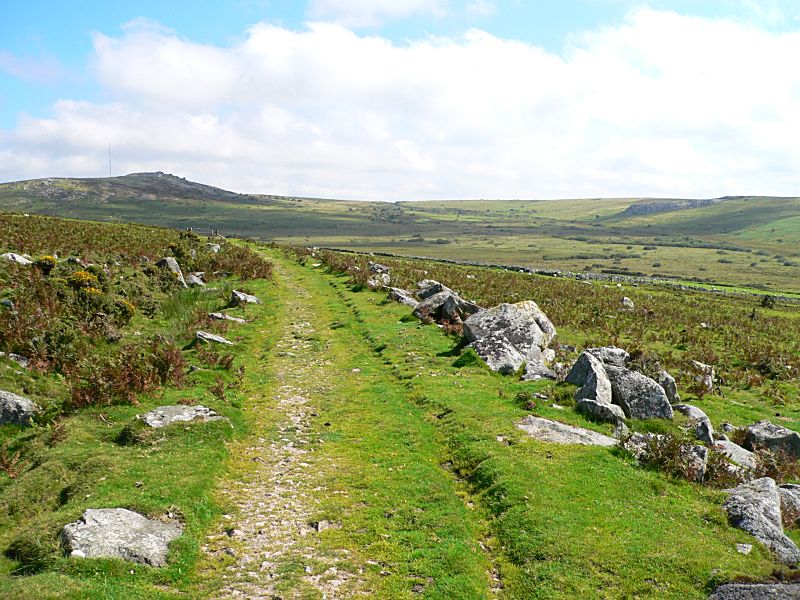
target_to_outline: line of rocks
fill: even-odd
[[[728,458],[731,473],[747,478],[757,466],[754,451],[760,447],[800,458],[800,434],[763,420],[747,428],[743,447],[731,441],[726,434],[735,428],[723,423],[723,433],[716,433],[708,416],[696,406],[681,403],[675,380],[667,371],[661,371],[655,379],[633,368],[630,354],[622,348],[611,346],[587,349],[580,354],[564,380],[578,387],[575,393],[576,409],[598,420],[618,424],[614,438],[585,429],[530,415],[517,423],[517,427],[538,440],[552,443],[609,446],[621,445],[643,463],[653,443],[664,443],[667,436],[649,433],[627,434],[626,419],[672,419],[675,411],[685,415],[699,443],[682,444],[679,450],[689,478],[699,482],[703,481],[711,448]],[[555,327],[534,302],[529,301],[483,309],[460,298],[456,292],[433,280],[423,280],[415,292],[397,288],[389,288],[389,299],[413,307],[415,316],[425,321],[461,325],[465,339],[493,371],[512,374],[527,364],[525,379],[556,376],[546,365],[555,358],[548,346],[556,336]],[[747,531],[773,551],[779,561],[793,566],[800,562],[800,550],[783,532],[783,526],[793,526],[800,518],[800,486],[785,485],[778,487],[773,479],[764,478],[744,483],[732,490],[725,507],[731,525]],[[795,594],[797,586],[725,584],[711,595],[715,599],[766,598],[777,592]],[[716,378],[713,367],[693,360],[689,365],[693,379],[709,393],[713,392]],[[634,308],[631,300],[623,297],[622,309]],[[380,264],[379,273],[389,278],[388,268]]]

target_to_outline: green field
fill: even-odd
[[[532,440],[514,426],[529,413],[610,434],[612,425],[592,421],[573,410],[573,386],[555,381],[524,382],[491,372],[452,335],[410,317],[410,310],[360,286],[369,256],[228,241],[218,255],[209,254],[204,238],[172,230],[0,214],[8,241],[1,251],[27,252],[39,260],[32,267],[0,263],[0,296],[15,306],[0,305],[0,351],[23,352],[37,360],[31,370],[0,357],[0,388],[28,395],[46,408],[33,427],[2,426],[0,434],[0,595],[9,598],[219,598],[241,593],[251,597],[502,598],[704,598],[719,583],[740,578],[759,580],[794,575],[744,532],[729,526],[721,506],[726,494],[713,484],[691,483],[655,469],[644,469],[620,449],[554,445]],[[800,308],[792,301],[762,307],[760,299],[646,285],[617,285],[418,260],[386,259],[396,284],[411,287],[424,277],[436,278],[484,306],[534,299],[558,327],[558,360],[570,363],[585,346],[616,344],[634,352],[644,364],[661,364],[676,376],[683,399],[704,409],[717,429],[723,420],[740,427],[765,418],[800,431]],[[171,547],[167,567],[157,569],[119,560],[66,557],[58,532],[86,508],[127,507],[152,517],[179,520],[185,532]],[[178,402],[208,405],[230,420],[146,431],[134,417],[154,407]],[[191,268],[216,273],[212,291],[183,290],[150,263],[169,251]],[[148,355],[123,350],[146,340],[155,350],[168,345],[172,376],[141,386],[125,374],[150,365]],[[722,383],[711,393],[698,392],[686,367],[691,359],[713,363]],[[120,337],[96,326],[98,301],[114,306],[127,297],[137,311],[112,317]],[[237,342],[225,353],[190,344],[195,329],[207,327]],[[673,422],[630,422],[634,430],[678,434],[686,419],[678,415]],[[225,309],[233,287],[256,293],[265,303]],[[204,315],[213,308],[248,318],[245,324],[211,322]],[[97,292],[85,293],[83,269],[96,277]],[[101,385],[104,395],[83,393],[87,381]],[[52,253],[94,264],[44,260]],[[622,294],[634,300],[636,311],[620,310]],[[750,556],[736,552],[736,543],[756,544]],[[64,338],[64,323],[84,337]]]
[[[382,203],[234,194],[166,175],[141,174],[107,179],[53,179],[0,184],[0,209],[104,221],[134,222],[178,228],[192,227],[204,233],[216,228],[220,233],[280,242],[524,266],[543,269],[632,274],[749,287],[774,292],[800,292],[800,220],[800,198],[732,197],[713,205],[641,215],[628,215],[627,208],[652,201],[645,199],[511,200],[467,200]]]

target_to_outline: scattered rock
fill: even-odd
[[[698,440],[709,443],[714,443],[714,433],[712,424],[706,414],[700,409],[692,405],[684,404],[677,404],[672,407],[684,415],[694,424],[695,430],[695,435]]]
[[[225,320],[238,323],[248,323],[245,319],[237,317],[220,312],[213,312],[208,315],[211,319],[220,320]]]
[[[737,552],[744,555],[749,555],[752,551],[753,545],[751,544],[745,544],[737,543],[736,546]]]
[[[515,372],[525,363],[532,363],[532,373],[545,372],[542,368],[545,362],[543,351],[556,335],[555,328],[535,302],[527,301],[514,304],[502,304],[487,310],[483,310],[471,316],[464,321],[464,337],[481,357],[493,370],[505,373]]]
[[[87,509],[80,520],[64,526],[61,536],[66,547],[73,556],[91,558],[118,558],[155,567],[165,566],[169,543],[180,536],[182,531],[178,525],[152,520],[130,510],[117,508],[115,509]]]
[[[773,424],[767,420],[762,420],[748,427],[746,431],[746,435],[744,443],[744,447],[752,451],[761,448],[765,448],[774,452],[785,452],[795,458],[800,458],[800,434],[792,430]]]
[[[372,290],[376,290],[385,287],[389,287],[391,283],[391,276],[387,273],[381,273],[373,275],[367,282],[367,287]]]
[[[576,410],[589,415],[596,419],[615,423],[620,422],[625,420],[625,414],[621,407],[614,404],[601,402],[590,398],[576,398]]]
[[[695,382],[701,384],[707,393],[713,393],[714,389],[714,383],[716,378],[714,369],[712,366],[696,361],[691,361],[691,366]]]
[[[725,584],[716,588],[709,598],[709,600],[800,600],[800,584],[753,584],[736,583],[732,584]]]
[[[409,291],[399,288],[391,287],[389,290],[388,299],[411,307],[416,308],[419,303],[412,295]]]
[[[421,320],[429,322],[446,322],[459,325],[469,316],[479,312],[481,308],[474,303],[464,300],[454,292],[446,290],[423,299],[414,309],[413,314]]]
[[[194,274],[189,274],[186,280],[187,284],[191,287],[205,287],[205,282],[199,277]]]
[[[224,344],[225,345],[234,345],[234,342],[230,341],[223,337],[212,333],[201,331],[196,331],[196,340],[204,342]]]
[[[229,303],[232,306],[239,306],[247,304],[261,304],[262,302],[260,299],[253,295],[242,292],[233,289]]]
[[[0,390],[0,424],[31,425],[34,415],[38,412],[39,408],[34,402],[29,399],[11,392]]]
[[[30,363],[29,359],[19,354],[11,353],[0,352],[0,357],[4,357],[16,363],[20,366],[24,368],[28,368]]]
[[[436,294],[443,292],[453,292],[451,289],[437,281],[427,279],[417,283],[418,287],[417,295],[422,301]]]
[[[785,527],[793,528],[800,520],[800,485],[792,484],[782,484],[779,488],[782,522]]]
[[[612,346],[607,347],[591,348],[587,349],[587,351],[596,357],[605,365],[620,367],[625,367],[630,359],[629,353],[623,349]]]
[[[662,387],[650,378],[640,373],[623,368],[609,365],[605,369],[611,382],[613,403],[622,407],[626,417],[636,419],[664,418],[670,420],[673,416],[673,410]]]
[[[767,477],[741,484],[732,490],[730,495],[724,504],[731,525],[748,532],[771,550],[780,562],[789,565],[796,565],[800,560],[800,550],[783,532],[781,513],[781,500],[777,485],[772,478]]]
[[[575,392],[575,399],[590,399],[599,403],[612,404],[612,394],[611,383],[601,361],[594,355],[588,352],[583,352],[579,357],[566,378],[567,382],[581,387]]]
[[[162,406],[137,417],[142,421],[149,426],[153,428],[160,428],[178,422],[200,422],[215,421],[224,419],[214,411],[201,405],[171,405],[169,406]]]
[[[623,309],[629,310],[633,310],[635,307],[634,303],[629,297],[625,296],[621,299],[621,305]]]
[[[370,261],[369,264],[369,268],[370,272],[378,274],[388,274],[390,271],[389,267],[381,264]]]
[[[157,267],[166,268],[173,273],[176,278],[183,287],[188,287],[188,286],[178,262],[174,257],[164,257],[155,263]]]
[[[32,264],[32,261],[25,257],[21,255],[11,252],[7,252],[9,253],[0,254],[0,258],[2,258],[10,262],[25,266]]]
[[[680,402],[680,397],[677,391],[677,385],[675,379],[667,371],[663,370],[659,373],[658,383],[664,390],[670,403],[675,404]]]
[[[208,243],[207,242],[206,247],[208,251],[215,254],[220,252],[221,248],[220,244],[212,243]]]
[[[715,450],[724,454],[735,464],[748,469],[756,469],[756,463],[755,454],[730,441],[717,439],[713,445]]]
[[[529,415],[517,423],[517,427],[533,437],[541,441],[563,444],[574,444],[612,447],[618,443],[615,439],[593,431]]]

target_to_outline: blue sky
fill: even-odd
[[[725,117],[709,112],[707,129],[700,131],[692,105],[683,105],[674,129],[658,134],[659,115],[640,115],[644,129],[626,130],[611,114],[586,115],[580,94],[598,94],[597,103],[606,101],[599,76],[594,89],[584,90],[593,73],[583,71],[586,55],[638,95],[653,73],[671,74],[681,66],[663,52],[670,43],[678,56],[685,32],[703,63],[702,28],[712,31],[709,43],[735,46],[745,35],[759,45],[759,60],[787,61],[800,27],[796,2],[741,0],[631,2],[624,0],[578,0],[571,2],[528,2],[506,0],[313,0],[307,3],[280,0],[95,2],[90,0],[21,2],[0,0],[0,159],[0,179],[47,175],[89,175],[101,167],[95,148],[101,141],[70,138],[75,122],[102,132],[109,124],[91,113],[113,117],[120,130],[107,141],[120,147],[120,164],[144,168],[163,163],[238,189],[273,186],[262,191],[319,193],[381,198],[490,194],[497,177],[506,177],[507,185],[497,186],[502,195],[573,195],[567,172],[540,187],[520,174],[525,146],[544,138],[561,147],[565,140],[550,128],[558,118],[576,146],[560,149],[564,156],[579,156],[590,184],[573,187],[609,195],[669,191],[669,179],[679,173],[687,147],[700,152],[720,149],[724,139],[755,142],[760,153],[709,162],[703,179],[695,160],[692,185],[674,185],[676,194],[711,193],[725,168],[753,170],[769,157],[769,171],[779,173],[781,182],[731,177],[719,192],[738,182],[784,192],[795,183],[784,168],[783,141],[772,147],[769,136],[782,129],[772,121],[786,118],[794,92],[752,67],[762,86],[778,85],[786,97],[756,98]],[[166,128],[202,123],[211,144],[215,135],[229,141],[228,153],[215,161],[250,161],[250,172],[225,177],[226,168],[208,172],[206,162],[172,147],[161,158],[152,146],[136,147],[135,130],[150,118]],[[487,118],[487,110],[506,101],[500,96],[457,101],[446,88],[435,90],[438,78],[463,71],[468,78],[471,60],[480,63],[496,50],[500,72],[515,64],[501,79],[489,64],[476,71],[484,80],[529,100],[506,108],[521,125]],[[298,161],[260,162],[253,141],[241,132],[244,119],[263,119],[272,135],[295,126],[320,153],[312,162],[300,146]],[[460,157],[459,164],[471,165],[473,188],[454,189],[446,176],[448,149],[459,140],[499,146],[519,144],[520,151],[501,150],[504,162],[487,165],[484,154]],[[305,98],[291,105],[272,95],[275,88],[312,89],[320,78],[312,66],[343,71],[328,81],[316,104]],[[169,90],[176,78],[169,61],[196,61],[189,87],[197,83],[201,100],[190,102]],[[374,152],[370,149],[387,151],[385,161],[364,162],[372,180],[362,184],[364,172],[352,167],[352,177],[342,179],[336,156]],[[268,70],[254,75],[252,68],[282,53],[273,43],[278,37],[297,51],[292,72]],[[383,81],[389,65],[403,74],[366,90],[351,106],[343,87],[366,77]],[[460,114],[461,120],[430,135],[430,127],[412,128],[429,119],[438,127],[443,117],[430,115],[429,107],[453,101],[441,114]],[[381,66],[350,58],[357,47],[371,48],[370,40],[381,40]],[[400,179],[430,178],[397,194],[393,184],[378,184],[375,169]],[[535,85],[520,86],[519,78],[570,88],[569,97],[543,97]],[[663,172],[642,151],[656,146],[671,151],[671,167]],[[433,63],[440,71],[416,76],[411,66],[416,59]],[[427,104],[398,100],[410,86],[427,98]],[[338,152],[326,134],[353,138]],[[607,155],[601,164],[584,165],[602,147]],[[341,51],[348,62],[333,66],[325,59]],[[238,103],[236,85],[245,97],[256,88],[262,94]],[[315,184],[333,172],[341,184]],[[364,120],[347,125],[344,115],[358,113]],[[695,79],[676,76],[675,83],[702,82],[702,73]],[[529,120],[531,110],[542,110],[547,119]],[[259,177],[251,173],[262,168],[281,174]],[[672,40],[652,41],[662,30],[674,36]],[[457,80],[452,89],[471,89],[466,80]],[[734,85],[735,69],[719,85]],[[309,23],[324,23],[333,29],[313,30]],[[632,66],[644,80],[623,75]],[[233,88],[224,94],[213,91],[225,84]],[[233,69],[241,73],[235,81],[225,75]],[[156,75],[148,83],[148,60]],[[743,132],[743,117],[753,126]],[[93,147],[82,155],[76,146]],[[711,63],[696,68],[718,69]],[[211,56],[207,73],[202,65]]]

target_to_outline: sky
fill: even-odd
[[[0,0],[0,182],[51,176],[92,177],[109,175],[109,146],[112,175],[158,170],[240,192],[390,201],[457,198],[708,197],[751,194],[796,196],[800,189],[800,2],[779,0],[730,0],[639,2],[619,0],[530,1],[514,0],[187,0],[120,2],[85,0]]]

